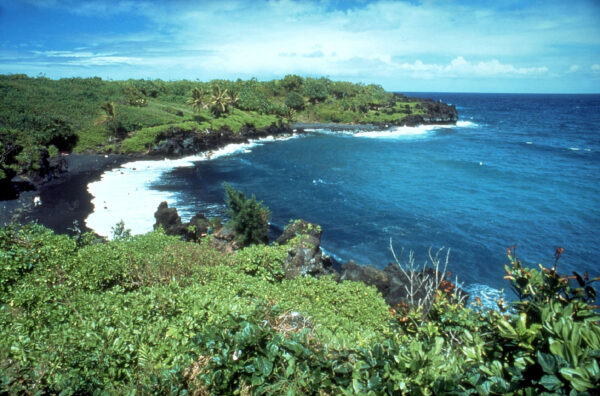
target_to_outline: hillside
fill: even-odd
[[[214,80],[209,82],[146,80],[104,81],[99,78],[76,78],[53,80],[42,77],[32,78],[22,75],[1,75],[0,80],[0,184],[8,191],[11,179],[17,175],[25,175],[35,183],[52,178],[57,165],[50,162],[61,152],[146,154],[152,152],[158,143],[173,135],[184,136],[201,136],[214,140],[214,131],[227,131],[232,138],[245,139],[270,126],[284,128],[294,122],[316,123],[374,124],[385,128],[397,125],[415,125],[425,123],[454,123],[457,119],[456,108],[430,100],[411,98],[385,91],[380,86],[357,84],[289,75],[280,80],[261,82],[256,80],[238,81]]]
[[[599,387],[600,318],[590,304],[595,294],[588,278],[578,277],[576,287],[552,270],[527,270],[509,249],[507,276],[521,300],[509,305],[499,301],[497,311],[486,311],[476,304],[467,308],[451,294],[440,291],[434,300],[388,307],[376,288],[354,281],[337,282],[333,276],[284,276],[283,268],[298,238],[281,245],[253,245],[228,255],[213,248],[209,236],[196,243],[183,241],[159,231],[132,237],[116,226],[114,241],[102,242],[89,233],[68,238],[34,224],[0,228],[0,394],[240,394],[244,395],[407,394],[597,394]]]

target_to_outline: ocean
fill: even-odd
[[[95,210],[87,220],[87,225],[101,234],[108,234],[112,225],[121,220],[137,234],[152,229],[154,211],[162,199],[179,209],[184,218],[199,212],[212,216],[225,214],[223,181],[249,195],[253,194],[271,209],[274,233],[283,229],[290,219],[302,218],[321,225],[323,229],[322,247],[341,263],[350,260],[383,268],[393,260],[389,247],[391,242],[397,252],[413,250],[418,264],[426,261],[428,249],[445,247],[451,249],[449,269],[467,291],[485,298],[494,298],[510,285],[503,279],[507,248],[516,245],[517,256],[528,265],[553,265],[555,248],[561,245],[565,250],[558,267],[562,273],[581,272],[600,276],[600,95],[465,94],[461,93],[406,93],[411,96],[427,97],[457,105],[459,120],[456,126],[426,126],[369,132],[310,130],[308,134],[280,140],[273,139],[230,146],[217,152],[175,160],[134,162],[104,174],[101,180],[87,186],[94,199]]]

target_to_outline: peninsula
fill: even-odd
[[[254,79],[243,81],[214,80],[210,82],[146,80],[105,81],[100,78],[73,78],[53,80],[44,77],[32,78],[22,75],[1,75],[0,83],[0,200],[15,198],[22,191],[31,190],[69,171],[64,154],[72,152],[78,154],[124,154],[129,156],[174,157],[214,149],[228,144],[266,136],[292,133],[295,123],[307,124],[324,123],[360,125],[364,128],[385,129],[395,126],[429,124],[454,124],[458,118],[456,108],[433,100],[407,97],[401,94],[387,92],[380,86],[287,75],[281,79],[263,82]]]

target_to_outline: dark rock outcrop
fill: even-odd
[[[288,245],[288,254],[283,265],[286,279],[290,279],[299,276],[319,276],[333,273],[332,268],[333,262],[328,256],[324,255],[320,247],[322,231],[320,226],[303,220],[297,220],[286,227],[282,235],[277,239],[277,243],[281,245]]]
[[[389,263],[385,269],[381,270],[373,266],[367,265],[360,265],[351,260],[342,265],[340,277],[340,281],[347,280],[360,281],[368,285],[375,286],[382,294],[387,303],[391,306],[395,306],[408,301],[410,285],[409,279],[396,263]],[[435,270],[429,267],[422,270],[414,272],[416,283],[424,277],[435,277]],[[452,292],[456,286],[449,281],[443,280],[440,289],[446,292]],[[416,301],[424,298],[427,291],[423,288],[415,291],[413,298]],[[457,293],[461,296],[466,294],[463,290],[459,289]]]
[[[49,154],[47,149],[43,148],[38,150],[38,157],[35,166],[32,166],[30,172],[10,172],[7,178],[0,179],[0,200],[14,199],[18,197],[20,193],[27,191],[37,190],[39,186],[55,179],[66,173],[68,169],[67,161],[62,156],[50,158]]]
[[[424,123],[444,124],[455,123],[458,119],[458,113],[456,109],[455,105],[448,105],[440,101],[436,102],[432,101],[424,101],[423,104],[425,109],[426,115],[423,116]]]
[[[240,244],[236,242],[234,230],[232,228],[225,226],[216,231],[213,235],[213,237],[210,242],[211,246],[217,250],[228,254],[232,254],[241,248]]]
[[[245,126],[238,132],[234,132],[226,126],[216,131],[188,131],[173,127],[157,137],[158,142],[150,154],[172,157],[195,154],[199,152],[213,150],[222,147],[227,144],[234,143],[244,143],[251,139],[255,139],[272,136],[291,134],[292,130],[287,126],[280,123],[279,125],[274,124],[265,128],[259,129],[249,126]]]
[[[176,208],[169,208],[167,202],[162,201],[159,205],[154,215],[156,222],[154,225],[154,230],[161,226],[167,235],[173,235],[180,236],[185,240],[192,241],[196,241],[205,236],[211,231],[211,225],[209,220],[202,214],[196,214],[188,223],[182,223],[181,219]]]
[[[416,126],[424,124],[455,124],[458,120],[458,114],[455,105],[449,105],[439,101],[434,101],[430,99],[425,99],[407,98],[419,102],[415,107],[425,113],[423,115],[417,114],[409,114],[402,120],[402,124],[406,126]]]

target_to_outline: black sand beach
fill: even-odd
[[[36,221],[60,233],[67,233],[72,226],[74,221],[78,221],[80,229],[84,231],[89,231],[84,224],[85,219],[93,209],[91,202],[92,197],[87,190],[87,186],[90,182],[98,180],[104,171],[116,167],[121,164],[136,159],[132,156],[118,155],[103,155],[71,154],[66,157],[68,165],[68,173],[53,181],[42,185],[38,191],[23,192],[17,200],[0,201],[0,226],[6,225],[12,221],[17,221],[22,223]],[[41,204],[34,206],[34,198],[39,196]]]

